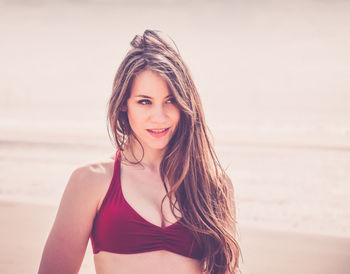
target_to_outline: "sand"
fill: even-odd
[[[350,273],[350,266],[348,262],[350,255],[350,239],[324,236],[320,236],[259,229],[250,227],[240,227],[240,242],[243,254],[242,272],[248,274],[318,274],[325,274],[332,273],[343,274]],[[2,245],[0,259],[0,273],[12,274],[17,273],[36,273],[39,265],[43,248],[56,214],[57,207],[13,202],[0,202],[0,217],[2,221],[0,228],[1,241]],[[94,273],[93,259],[90,242],[81,268],[80,273]]]

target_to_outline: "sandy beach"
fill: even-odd
[[[335,273],[340,274],[350,274],[350,266],[348,262],[350,255],[350,239],[283,232],[270,230],[261,230],[242,226],[240,230],[240,243],[243,255],[242,272],[246,274],[327,274]],[[36,273],[39,265],[43,248],[56,214],[57,208],[53,206],[48,206],[10,202],[0,202],[0,217],[2,221],[0,228],[0,241],[3,247],[0,252],[0,273],[12,274],[23,273]],[[89,242],[80,273],[85,274],[94,274],[92,250]]]

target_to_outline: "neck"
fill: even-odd
[[[138,161],[141,159],[140,163],[146,168],[152,171],[159,172],[160,166],[161,161],[162,161],[165,150],[161,150],[151,149],[147,147],[143,146],[143,150],[140,144],[134,140],[130,140],[129,144],[125,147],[124,153],[127,159],[131,161]]]

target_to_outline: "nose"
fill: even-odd
[[[151,118],[152,122],[158,123],[162,123],[166,121],[167,119],[167,114],[164,106],[162,105],[158,105],[160,106],[154,106],[151,114]]]

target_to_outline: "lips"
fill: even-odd
[[[166,128],[158,130],[148,130],[154,133],[160,133],[165,131],[166,130],[168,129]]]
[[[155,129],[147,129],[148,132],[154,137],[162,137],[166,135],[169,131],[170,128],[159,128]]]

